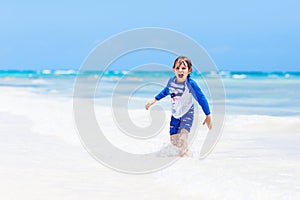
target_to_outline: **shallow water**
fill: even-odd
[[[101,198],[120,199],[133,199],[138,195],[146,195],[145,199],[200,199],[298,199],[300,184],[300,130],[298,78],[290,76],[270,77],[232,76],[224,75],[223,79],[226,95],[226,112],[222,135],[215,148],[205,159],[199,160],[200,150],[207,134],[207,128],[199,125],[198,134],[191,144],[189,157],[180,159],[171,165],[154,173],[139,175],[124,174],[110,169],[95,160],[84,148],[77,133],[73,113],[73,91],[75,76],[67,75],[63,77],[18,77],[6,76],[1,78],[0,85],[1,97],[0,101],[1,139],[1,163],[0,186],[5,189],[0,195],[4,199],[31,199],[35,198],[52,199],[97,199]],[[142,140],[130,137],[122,132],[114,119],[111,100],[113,91],[126,97],[126,88],[136,87],[150,79],[154,81],[160,78],[162,83],[167,81],[168,76],[147,78],[137,77],[128,79],[120,90],[114,90],[121,76],[106,76],[99,84],[96,92],[95,105],[95,114],[100,127],[107,138],[113,145],[124,151],[135,154],[144,154],[153,152],[170,153],[161,151],[169,148],[168,124],[170,112],[168,98],[158,103],[164,108],[165,118],[160,132],[151,138]],[[154,84],[142,87],[131,95],[128,105],[128,110],[131,121],[138,126],[145,127],[152,123],[149,111],[144,110],[144,104],[164,86]],[[205,93],[209,94],[204,81],[200,77],[194,76]],[[85,76],[86,91],[97,77]],[[203,121],[203,115],[200,115],[199,124]]]

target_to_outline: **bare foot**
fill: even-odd
[[[188,150],[186,150],[180,153],[180,157],[188,157]]]

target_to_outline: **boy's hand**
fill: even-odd
[[[150,106],[154,104],[157,100],[155,99],[153,99],[149,101],[145,106],[146,110],[148,110]]]
[[[203,125],[205,125],[205,123],[210,130],[212,129],[212,124],[211,117],[210,113],[208,116],[207,114],[205,121],[204,119]]]

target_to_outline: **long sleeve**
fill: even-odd
[[[167,96],[168,94],[169,96],[169,91],[168,87],[165,87],[159,94],[154,97],[156,98],[154,99],[159,100]]]
[[[208,102],[205,96],[195,81],[189,78],[188,77],[188,81],[191,87],[190,89],[194,98],[196,99],[199,104],[202,108],[203,112],[207,115],[211,114]]]
[[[158,94],[155,96],[155,99],[159,101],[161,99],[165,97],[170,94],[169,88],[168,87],[170,83],[175,77],[169,79],[167,84],[165,88]]]

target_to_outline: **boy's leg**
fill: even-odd
[[[184,128],[183,128],[178,135],[179,135],[178,138],[177,144],[178,146],[181,150],[180,156],[188,156],[188,146],[187,142],[188,138],[188,134],[189,132]]]
[[[188,147],[187,143],[188,135],[189,132],[185,129],[184,128],[179,132],[181,133],[170,135],[170,139],[172,144],[177,147],[180,148],[180,156],[188,156]]]
[[[178,131],[180,124],[180,119],[177,119],[172,116],[171,118],[170,125],[170,138],[171,144],[177,147],[178,143],[178,139],[179,135]]]
[[[170,135],[170,138],[171,144],[177,147],[178,147],[178,142],[179,134],[174,134]]]

